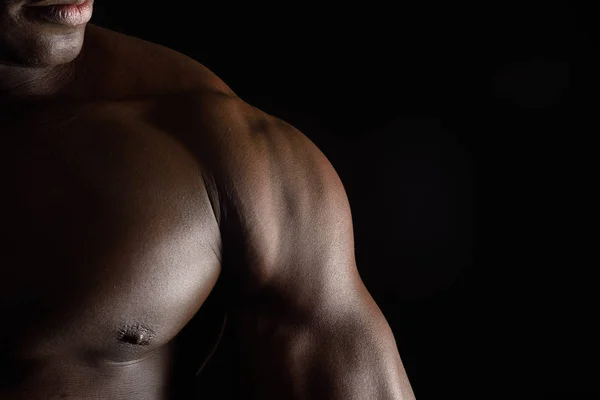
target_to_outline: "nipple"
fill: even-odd
[[[150,344],[150,341],[157,335],[150,329],[142,325],[138,324],[139,325],[127,325],[120,329],[118,337],[119,341],[133,345],[146,346]]]

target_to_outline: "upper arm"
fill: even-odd
[[[233,286],[239,305],[268,306],[270,313],[276,313],[279,307],[288,317],[292,315],[298,318],[337,315],[358,311],[361,297],[368,296],[357,271],[354,255],[354,244],[351,211],[343,185],[333,167],[323,154],[307,137],[287,123],[259,112],[249,113],[243,118],[232,118],[225,135],[231,135],[222,141],[220,167],[216,180],[219,194],[220,222],[223,239],[223,270]]]
[[[342,184],[335,170],[318,148],[296,129],[283,122],[239,104],[231,108],[223,107],[211,117],[220,128],[218,137],[213,137],[208,155],[211,159],[213,205],[221,231],[222,247],[222,272],[228,296],[230,321],[238,338],[240,356],[260,394],[258,398],[292,398],[291,393],[303,393],[296,398],[356,399],[361,398],[413,398],[389,325],[361,281],[355,263],[352,221],[349,204]],[[228,122],[218,124],[219,117]]]

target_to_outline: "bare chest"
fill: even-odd
[[[120,109],[105,107],[35,113],[0,126],[3,149],[0,163],[0,177],[4,185],[0,205],[4,212],[1,251],[0,309],[4,325],[0,332],[2,352],[17,352],[19,357],[42,358],[65,352],[115,361],[134,360],[144,351],[159,347],[172,339],[198,310],[212,289],[220,272],[218,231],[204,186],[200,162],[174,137],[152,125],[143,109]]]

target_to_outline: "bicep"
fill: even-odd
[[[246,305],[251,298],[258,303],[274,303],[286,308],[286,312],[306,313],[329,312],[339,313],[356,306],[358,297],[367,295],[356,268],[351,210],[343,185],[334,168],[321,151],[305,136],[287,123],[272,119],[250,138],[243,156],[235,171],[245,171],[229,181],[238,183],[228,190],[230,204],[234,207],[228,211],[231,237],[235,237],[238,256],[231,267],[235,272],[240,292]]]
[[[385,398],[399,398],[400,388],[408,393],[409,384],[398,379],[405,376],[392,333],[383,315],[364,286],[356,268],[351,210],[343,186],[333,167],[317,147],[297,130],[282,122],[270,120],[234,144],[226,154],[238,154],[229,158],[226,170],[230,171],[221,187],[223,214],[223,270],[232,289],[231,323],[238,338],[242,363],[258,388],[261,398],[290,397],[291,393],[304,393],[300,398],[316,398],[330,392],[339,394],[336,398],[373,398],[379,393],[396,393]],[[366,380],[370,383],[369,389],[358,383]]]

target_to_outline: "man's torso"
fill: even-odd
[[[169,94],[137,100],[104,101],[34,107],[4,118],[0,125],[1,136],[5,150],[0,171],[5,190],[1,202],[5,214],[0,308],[2,319],[0,334],[0,399],[166,399],[174,381],[175,361],[173,347],[181,330],[197,313],[215,285],[221,271],[219,230],[205,185],[201,155],[205,151],[203,138],[210,136],[210,124],[199,117],[185,119],[194,111],[185,94]],[[206,94],[192,104],[201,105],[219,95]],[[188,364],[197,366],[203,361],[193,359],[195,352],[190,349]]]

